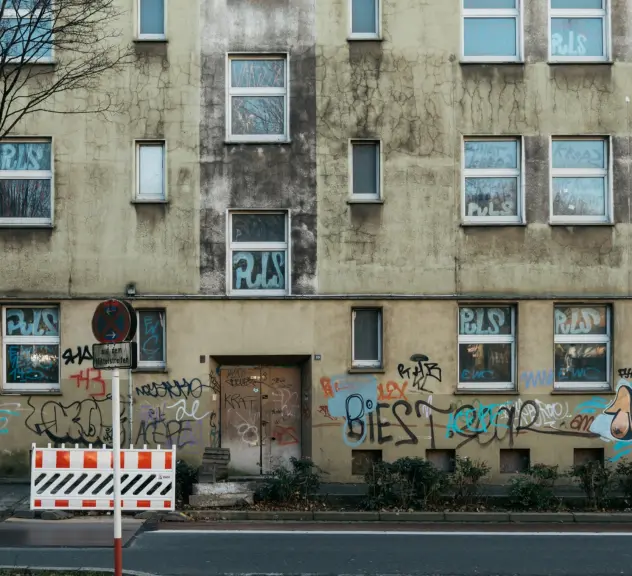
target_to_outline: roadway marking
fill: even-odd
[[[558,536],[567,537],[571,536],[578,537],[590,536],[613,537],[632,537],[632,532],[583,532],[579,531],[565,532],[550,532],[546,531],[538,532],[527,531],[519,532],[501,532],[483,531],[479,532],[471,531],[421,531],[359,530],[355,531],[325,530],[236,530],[229,529],[225,530],[181,529],[177,530],[162,529],[144,534],[148,535],[171,534],[204,534],[259,535],[263,534],[280,535],[342,535],[417,536],[521,536]]]

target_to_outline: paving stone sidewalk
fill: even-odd
[[[15,511],[26,506],[28,509],[29,503],[29,499],[30,487],[28,483],[12,483],[2,482],[0,485],[0,522],[13,515]]]

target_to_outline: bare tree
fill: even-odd
[[[59,113],[100,113],[112,109],[113,103],[110,93],[100,85],[104,73],[121,71],[132,55],[131,46],[122,42],[120,31],[113,28],[113,24],[123,12],[117,5],[117,0],[0,0],[0,138],[6,136],[26,115],[40,111]],[[80,104],[72,108],[54,106],[54,95],[78,90],[84,93]]]

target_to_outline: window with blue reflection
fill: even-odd
[[[140,35],[161,36],[165,34],[165,11],[164,0],[140,0]]]
[[[513,9],[517,8],[517,0],[464,0],[464,9]]]
[[[605,57],[604,36],[604,23],[602,18],[551,18],[551,52],[552,56],[575,57]]]
[[[42,17],[37,18],[21,17],[19,18],[0,18],[0,47],[9,60],[17,60],[32,61],[52,58],[52,21]]]
[[[554,9],[580,10],[585,9],[604,9],[604,0],[551,0],[551,8]]]
[[[378,10],[378,0],[352,0],[351,8],[352,34],[378,34],[378,22],[377,18]]]
[[[465,18],[464,51],[466,56],[517,56],[516,37],[516,19],[512,18]]]

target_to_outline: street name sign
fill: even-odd
[[[115,344],[93,344],[92,351],[94,369],[107,370],[118,368],[122,368],[133,369],[137,368],[137,347],[135,342],[124,342]]]

